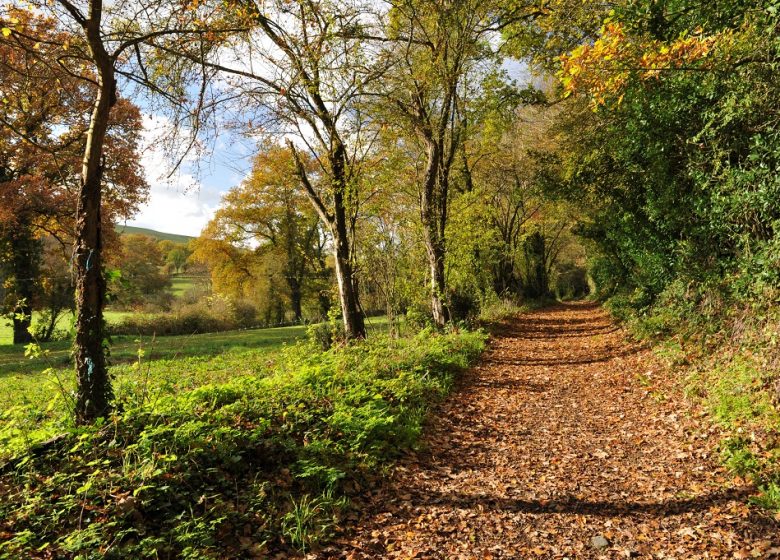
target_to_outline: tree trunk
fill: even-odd
[[[333,221],[331,229],[334,237],[336,273],[346,340],[366,338],[364,319],[360,309],[358,294],[352,266],[347,213],[345,197],[347,188],[346,151],[342,143],[338,142],[334,147],[330,158],[333,176],[333,200],[334,210]]]
[[[94,2],[97,6],[84,26],[90,51],[98,70],[98,90],[91,117],[83,161],[76,229],[74,264],[76,271],[76,322],[75,357],[77,376],[76,421],[83,425],[106,415],[112,407],[113,393],[108,374],[104,350],[104,330],[103,311],[105,300],[105,282],[102,271],[102,241],[101,220],[103,148],[111,109],[116,101],[116,86],[112,62],[102,44],[100,34],[100,2]]]
[[[300,323],[302,319],[302,293],[301,282],[296,278],[292,277],[288,277],[288,286],[290,290],[290,300],[295,322]]]
[[[431,244],[427,243],[428,256],[431,278],[431,306],[434,323],[439,327],[443,327],[449,319],[449,311],[445,303],[446,291],[444,249],[441,243],[435,243]]]
[[[366,338],[366,333],[363,315],[360,311],[358,296],[355,286],[348,241],[346,237],[346,226],[343,222],[340,228],[338,222],[334,228],[334,240],[336,247],[335,264],[338,289],[342,312],[345,335],[348,340]]]
[[[365,325],[359,302],[354,273],[351,264],[351,255],[347,212],[345,198],[347,186],[346,151],[333,130],[332,134],[333,144],[330,149],[328,160],[330,162],[333,215],[329,214],[320,196],[314,191],[304,167],[292,142],[288,140],[288,145],[294,156],[298,175],[309,198],[323,223],[329,227],[335,246],[335,264],[338,289],[346,340],[366,338]]]
[[[274,299],[274,323],[277,327],[285,323],[285,315],[283,303],[281,297],[277,296]]]
[[[520,283],[517,278],[515,272],[514,263],[509,253],[508,249],[505,249],[504,253],[500,256],[494,270],[493,288],[497,295],[501,296],[514,295],[518,295],[520,290]]]
[[[539,298],[548,296],[550,294],[549,285],[549,280],[545,260],[545,254],[546,238],[539,232],[535,232],[527,237],[524,244],[524,251],[526,263],[526,271],[525,296],[532,298]]]
[[[332,304],[329,290],[319,290],[318,295],[318,304],[320,316],[321,320],[326,320]]]
[[[32,317],[32,303],[35,284],[38,273],[37,267],[40,250],[39,242],[33,236],[28,227],[23,224],[19,224],[11,236],[11,246],[14,282],[14,296],[17,300],[14,307],[13,326],[13,344],[28,344],[32,342],[33,338],[29,330]]]
[[[445,302],[446,290],[445,267],[445,240],[443,228],[446,218],[445,204],[447,200],[442,201],[442,190],[439,175],[442,155],[439,146],[429,140],[427,148],[427,159],[426,170],[420,202],[421,218],[423,229],[423,234],[430,272],[431,308],[434,324],[438,327],[443,327],[449,319],[449,315]]]
[[[290,304],[294,322],[298,323],[302,322],[302,287],[307,277],[308,269],[298,243],[298,238],[305,236],[294,225],[296,218],[293,211],[288,204],[285,220],[286,231],[283,237],[286,263],[284,269],[284,275],[290,295]],[[308,239],[308,235],[303,238]]]
[[[49,322],[41,338],[44,341],[50,341],[53,335],[60,312],[59,308],[52,306],[49,310]]]

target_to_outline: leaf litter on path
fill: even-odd
[[[483,559],[498,558],[655,558],[663,559],[780,558],[780,524],[772,515],[745,504],[754,488],[730,476],[717,463],[714,436],[702,417],[679,397],[648,349],[629,341],[599,306],[589,303],[564,304],[529,313],[498,326],[494,341],[479,364],[470,370],[428,423],[419,451],[403,457],[390,478],[358,501],[361,511],[332,544],[306,558],[360,559],[379,558]]]

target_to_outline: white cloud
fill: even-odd
[[[147,228],[169,233],[197,236],[215,212],[216,207],[206,203],[200,197],[198,192],[181,192],[173,188],[162,185],[154,185],[152,189],[150,200],[132,220],[128,221],[128,225]]]
[[[182,167],[170,176],[172,164],[160,141],[169,124],[165,117],[153,116],[144,116],[143,122],[144,126],[141,162],[150,186],[150,196],[148,201],[132,219],[128,221],[128,225],[153,229],[165,232],[197,236],[213,215],[218,205],[223,189],[205,186],[192,171],[195,162],[190,156],[183,162]]]

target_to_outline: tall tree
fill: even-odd
[[[105,3],[101,0],[57,0],[53,2],[34,0],[29,3],[29,22],[48,14],[73,34],[63,42],[51,42],[25,21],[7,14],[2,15],[3,41],[12,49],[23,50],[39,64],[50,69],[62,67],[71,75],[81,80],[93,96],[79,174],[73,265],[75,270],[77,307],[74,351],[77,374],[76,416],[78,422],[89,422],[110,412],[113,393],[106,365],[103,312],[106,286],[102,271],[103,247],[102,217],[104,194],[106,140],[112,111],[119,101],[118,80],[137,85],[178,107],[186,106],[187,97],[187,69],[173,60],[161,61],[160,55],[198,47],[205,53],[215,44],[222,30],[203,27],[204,9],[189,3],[173,4],[150,0],[128,3]],[[195,74],[203,85],[196,93],[196,108],[202,108],[206,92],[205,84],[209,76],[201,66],[202,71]],[[43,52],[37,51],[39,45],[49,45]],[[201,114],[196,110],[192,121]]]
[[[233,84],[240,90],[245,113],[248,98],[255,101],[257,110],[253,124],[271,132],[287,135],[302,189],[332,237],[335,267],[345,333],[348,339],[365,337],[366,331],[358,294],[358,284],[355,270],[354,231],[363,195],[360,191],[362,162],[371,145],[371,132],[366,125],[370,122],[359,106],[368,84],[379,77],[382,70],[376,64],[377,58],[368,51],[370,44],[360,40],[353,32],[365,27],[371,3],[358,0],[343,2],[311,2],[304,0],[274,0],[263,2],[235,0],[236,9],[255,30],[236,44],[235,61],[213,66],[233,76]],[[304,151],[317,163],[315,171],[306,168]],[[246,52],[252,53],[252,62],[247,69]]]
[[[384,117],[389,126],[398,127],[421,144],[423,166],[419,188],[419,209],[428,261],[431,309],[435,323],[441,327],[445,324],[449,316],[446,304],[447,289],[445,272],[446,238],[451,171],[461,148],[465,131],[464,92],[465,76],[474,70],[478,62],[490,54],[483,40],[493,14],[490,3],[471,1],[402,0],[391,4],[387,36],[392,48],[393,68],[382,82],[381,97],[390,102]]]
[[[302,302],[307,286],[323,276],[323,251],[325,235],[322,224],[301,190],[299,173],[291,150],[277,145],[267,145],[256,155],[251,175],[240,185],[232,189],[223,197],[221,206],[206,229],[207,235],[237,247],[251,248],[258,258],[279,260],[294,320],[302,320]],[[316,165],[313,160],[303,162],[305,173],[311,173]],[[208,260],[217,255],[210,255],[207,250],[198,252],[199,257]],[[252,272],[247,269],[247,280],[251,281]]]
[[[152,301],[156,297],[156,302],[165,304],[165,300],[160,300],[161,296],[169,295],[167,291],[171,284],[169,275],[163,271],[165,257],[155,239],[149,236],[141,234],[132,234],[120,236],[120,246],[107,257],[112,269],[118,269],[119,275],[116,290],[112,290],[112,294],[121,305],[128,306],[136,306]]]
[[[72,40],[71,34],[57,29],[54,19],[37,17],[24,10],[12,10],[9,14],[17,30],[0,43],[0,92],[4,101],[0,115],[0,166],[3,170],[0,182],[0,198],[9,212],[5,217],[0,216],[0,226],[11,239],[12,263],[10,274],[14,287],[9,296],[19,302],[14,317],[14,341],[18,343],[30,341],[29,330],[33,300],[38,289],[37,264],[42,255],[41,236],[53,236],[65,244],[73,239],[78,165],[88,124],[85,114],[91,105],[91,86],[85,80],[74,75],[64,66],[47,64],[42,61],[57,58],[61,46]],[[106,179],[109,202],[106,220],[128,216],[144,198],[147,187],[137,162],[136,150],[141,125],[139,112],[132,104],[122,101],[111,115],[105,160],[107,168]],[[51,88],[52,80],[59,85]]]
[[[780,94],[777,66],[780,61],[778,35],[780,15],[771,2],[686,3],[673,0],[631,2],[619,7],[593,40],[574,49],[560,60],[560,82],[572,99],[561,125],[567,139],[567,149],[562,155],[566,197],[580,205],[584,222],[581,230],[595,241],[601,252],[593,270],[603,295],[621,291],[631,294],[630,304],[644,312],[657,301],[677,301],[690,312],[716,315],[730,306],[706,302],[733,297],[761,301],[780,284],[776,266],[778,205],[777,168],[780,150],[776,133],[776,108]]]

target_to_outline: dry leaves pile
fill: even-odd
[[[675,393],[649,351],[628,342],[600,308],[591,304],[569,304],[533,312],[504,325],[480,365],[464,375],[461,384],[428,425],[423,450],[403,458],[388,483],[365,495],[357,520],[349,521],[337,541],[310,557],[355,559],[374,558],[780,558],[780,522],[769,514],[745,505],[753,489],[717,466],[712,428]]]

